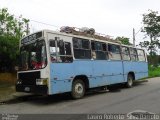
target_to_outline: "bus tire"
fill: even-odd
[[[75,80],[74,79],[72,86],[72,88],[71,95],[73,99],[79,99],[83,97],[85,93],[85,85],[83,81],[79,79]]]
[[[131,88],[133,85],[133,80],[134,80],[132,75],[130,74],[128,74],[126,85],[127,88]]]

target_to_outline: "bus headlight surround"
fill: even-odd
[[[48,78],[39,78],[41,79],[36,79],[36,85],[47,85],[48,83]]]

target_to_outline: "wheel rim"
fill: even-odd
[[[84,89],[82,84],[81,83],[77,83],[75,86],[75,92],[79,94],[82,94]]]
[[[132,86],[133,82],[131,77],[129,77],[128,82],[129,86]]]

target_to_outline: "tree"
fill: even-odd
[[[145,37],[149,37],[150,39],[150,41],[139,42],[141,43],[139,45],[142,47],[148,48],[147,49],[149,52],[151,56],[155,55],[157,50],[156,50],[160,45],[159,39],[160,35],[160,16],[159,16],[157,11],[155,11],[149,10],[149,13],[145,14],[143,14],[143,21],[142,19],[143,25],[142,32],[146,33],[145,36]]]
[[[17,57],[19,53],[19,41],[22,37],[26,35],[27,31],[28,32],[26,28],[28,23],[29,23],[29,20],[26,19],[21,16],[19,18],[15,18],[14,15],[9,14],[7,9],[6,8],[2,8],[1,10],[0,8],[0,66],[0,71],[2,71],[11,70],[17,62]]]
[[[133,45],[129,42],[129,38],[125,37],[118,37],[114,40],[119,41],[123,44],[126,45]]]

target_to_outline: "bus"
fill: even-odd
[[[129,88],[133,86],[134,81],[144,78],[148,76],[148,70],[147,55],[143,49],[130,46],[124,45],[120,43],[109,40],[99,39],[95,37],[86,35],[86,36],[79,34],[80,35],[74,34],[61,32],[48,30],[43,30],[29,35],[20,40],[20,62],[19,69],[17,73],[16,92],[24,92],[37,94],[42,95],[52,95],[61,93],[65,93],[69,92],[75,100],[83,97],[88,90],[92,88],[105,87],[111,85],[120,83],[124,83]]]

